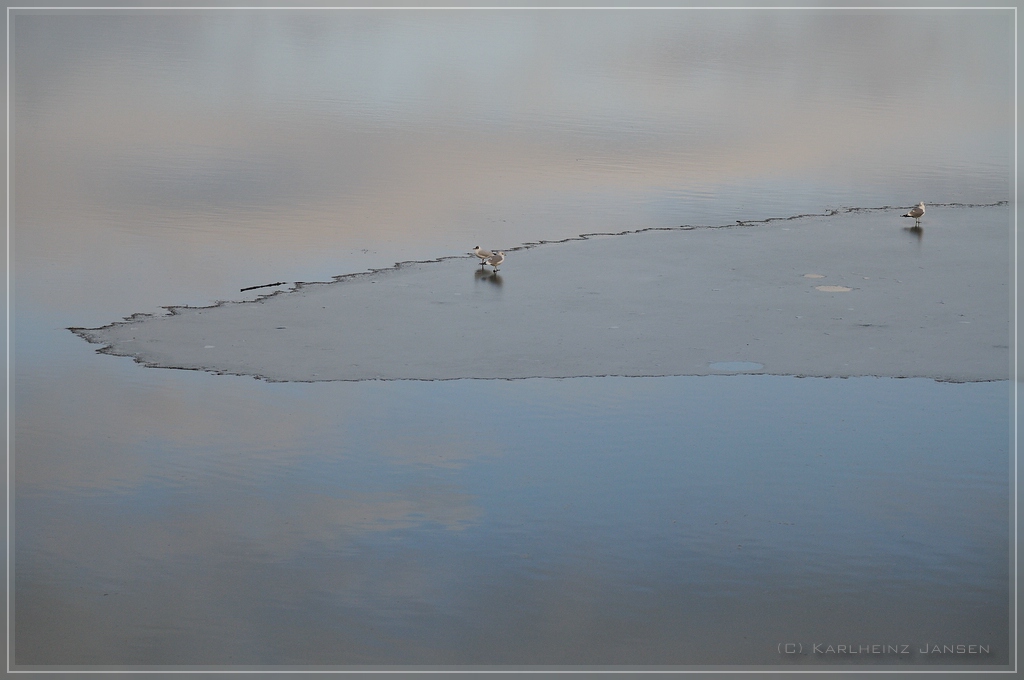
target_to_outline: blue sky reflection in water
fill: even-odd
[[[88,384],[108,394],[104,381],[126,389],[125,402],[75,410],[73,456],[60,452],[52,433],[29,438],[49,444],[36,450],[27,442],[18,503],[18,623],[25,661],[64,663],[301,663],[774,663],[778,641],[904,640],[972,639],[1006,650],[1008,384],[862,378],[840,380],[745,376],[549,380],[268,384],[239,378],[172,372],[157,385],[124,384],[110,376]],[[113,410],[126,434],[115,438],[94,424]]]
[[[909,658],[911,664],[1005,663],[1008,643],[1010,385],[865,378],[841,380],[748,376],[503,381],[283,384],[142,367],[102,354],[66,331],[168,306],[244,298],[238,288],[272,281],[321,280],[371,267],[603,231],[695,224],[716,225],[837,208],[1009,200],[1013,153],[1013,33],[1009,13],[968,11],[780,12],[283,12],[225,10],[175,13],[14,13],[11,30],[15,663],[176,663],[789,663],[775,651],[780,641],[991,644],[991,657]],[[809,657],[800,663],[865,663],[865,659]],[[515,284],[511,260],[503,269],[506,288]]]

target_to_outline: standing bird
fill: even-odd
[[[478,245],[473,247],[472,251],[481,261],[481,267],[486,263],[488,259],[495,255],[490,251],[481,249]]]
[[[915,218],[915,226],[919,225],[921,217],[925,214],[925,206],[923,202],[920,202],[917,206],[913,208],[907,213],[901,216]]]
[[[486,264],[490,265],[494,268],[494,272],[498,272],[498,265],[502,264],[504,260],[504,252],[498,252],[490,257],[486,260]]]

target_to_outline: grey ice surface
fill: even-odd
[[[481,244],[507,253],[496,276],[473,256],[412,263],[323,283],[308,283],[249,302],[225,302],[206,308],[172,307],[168,316],[137,315],[98,329],[71,329],[106,353],[130,357],[147,366],[201,370],[281,381],[696,375],[736,372],[828,377],[859,376],[920,377],[956,381],[1004,380],[1010,378],[1011,209],[1001,206],[929,206],[921,231],[898,215],[906,209],[860,209],[718,227],[660,229],[511,248],[498,244]]]

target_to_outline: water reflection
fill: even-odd
[[[475,272],[474,277],[476,281],[485,281],[494,285],[501,286],[503,282],[501,275],[492,270],[480,269]]]
[[[993,12],[916,13],[916,24],[941,47],[924,54],[907,46],[901,13],[725,12],[692,10],[643,12],[232,12],[172,15],[14,14],[12,79],[15,246],[21,260],[43,275],[22,282],[23,295],[60,305],[52,289],[78,288],[118,306],[119,316],[170,304],[230,298],[245,281],[316,280],[397,261],[449,255],[466,242],[517,244],[593,232],[685,224],[719,224],[847,206],[893,204],[908,195],[985,202],[1006,198],[1013,120],[1012,25]],[[131,291],[109,284],[111,279],[140,281]],[[379,255],[339,258],[364,248]]]
[[[696,378],[281,384],[189,373],[164,372],[170,397],[206,394],[205,433],[195,436],[156,403],[135,406],[130,444],[96,426],[45,456],[101,464],[112,457],[111,434],[137,472],[129,478],[112,469],[106,484],[86,488],[41,464],[18,496],[16,663],[780,663],[774,651],[780,629],[847,637],[867,625],[909,637],[975,635],[996,643],[1007,640],[1008,490],[1005,481],[1006,383],[947,384],[921,380],[830,380],[739,376]],[[109,380],[92,387],[78,380],[70,388],[77,398],[114,397],[125,385]],[[962,451],[972,451],[971,475],[962,474]],[[76,427],[95,418],[92,413],[73,419]],[[693,634],[702,644],[679,648]]]
[[[12,363],[14,662],[18,664],[774,662],[780,627],[852,640],[869,627],[879,639],[1006,639],[1006,397],[999,384],[943,385],[921,381],[675,380],[452,381],[443,383],[276,384],[235,377],[155,370],[99,354],[66,331],[176,304],[206,305],[258,282],[330,280],[334,275],[463,253],[468,242],[513,244],[679,224],[717,225],[852,206],[900,205],[907,198],[985,203],[1008,199],[1014,136],[1013,11],[312,11],[223,9],[215,11],[10,11]],[[502,286],[502,277],[484,269],[473,280]],[[910,19],[928,46],[905,38]]]
[[[923,229],[920,225],[916,225],[911,227],[903,227],[904,231],[917,239],[917,241],[921,241],[923,236]]]

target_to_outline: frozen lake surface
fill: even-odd
[[[1008,207],[932,207],[925,249],[923,228],[901,226],[897,210],[862,210],[823,217],[810,216],[716,229],[685,228],[599,237],[511,250],[500,269],[478,266],[477,257],[401,265],[393,269],[346,277],[328,285],[313,284],[252,301],[197,308],[172,308],[172,315],[140,316],[99,329],[74,329],[82,337],[103,345],[106,353],[131,356],[146,366],[197,369],[285,381],[691,375],[717,374],[721,362],[746,362],[756,370],[775,375],[924,377],[957,381],[1010,379],[1009,262],[1006,251]]]
[[[836,667],[1001,668],[1011,661],[1013,407],[1014,41],[1012,10],[758,11],[187,10],[11,10],[11,192],[11,662],[16,670],[142,668],[572,665]],[[476,244],[508,254],[496,276],[465,253]],[[929,207],[918,232],[900,214],[922,200]],[[864,656],[837,649],[852,644],[905,647]]]

